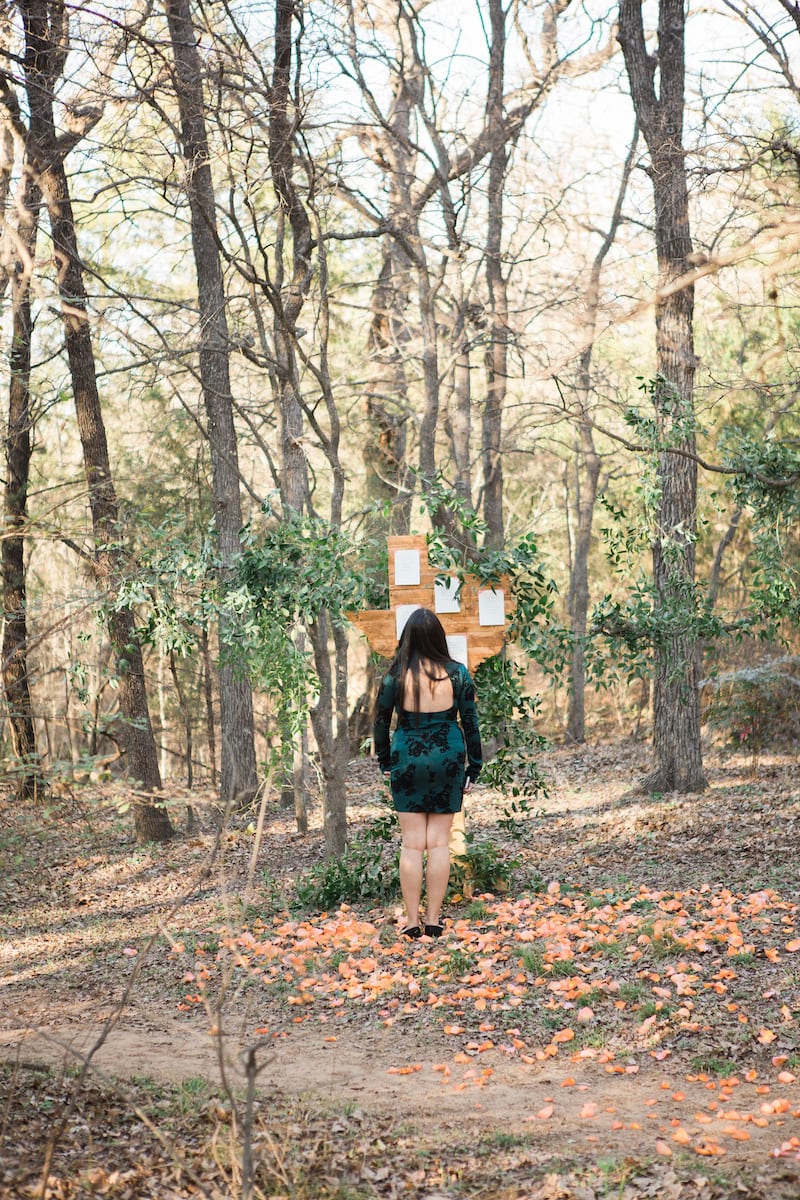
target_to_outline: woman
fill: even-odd
[[[448,841],[453,815],[461,809],[464,792],[469,791],[481,770],[482,756],[473,682],[465,667],[451,658],[442,624],[433,612],[423,608],[414,611],[405,624],[394,660],[382,684],[377,700],[373,736],[380,769],[390,778],[393,801],[401,825],[400,882],[408,920],[403,933],[412,940],[423,936],[419,913],[423,878],[423,855],[427,850],[425,935],[436,937],[442,935],[441,911],[450,871]],[[396,710],[397,726],[390,742],[390,724]]]

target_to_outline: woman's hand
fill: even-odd
[[[465,782],[464,789],[464,794],[468,793],[472,789],[473,781],[468,777]]]

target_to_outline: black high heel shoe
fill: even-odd
[[[424,932],[426,936],[437,938],[441,937],[444,931],[443,925],[439,924],[430,924],[426,923],[424,927]]]
[[[422,929],[417,925],[413,926],[408,926],[401,931],[402,935],[412,940],[419,939],[422,935]]]

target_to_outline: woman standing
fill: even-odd
[[[427,851],[425,935],[436,937],[442,935],[441,911],[450,871],[448,841],[453,814],[461,810],[463,794],[471,788],[481,769],[482,755],[473,682],[465,667],[450,657],[443,625],[432,611],[423,608],[413,611],[402,632],[396,655],[379,691],[373,732],[375,752],[382,772],[390,777],[392,796],[401,826],[400,882],[408,923],[403,933],[412,940],[423,936],[419,913],[423,878],[423,856]],[[390,743],[390,726],[395,710],[398,722]]]

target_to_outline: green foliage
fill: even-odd
[[[703,1054],[693,1058],[690,1064],[693,1071],[716,1075],[720,1077],[725,1078],[735,1075],[737,1071],[736,1063],[716,1055]]]
[[[649,550],[650,542],[650,525],[641,519],[641,513],[638,519],[629,512],[613,502],[609,496],[601,495],[598,502],[600,507],[607,515],[608,523],[600,527],[600,534],[604,540],[606,558],[613,572],[625,578],[629,578],[637,573],[639,563],[643,554]]]
[[[511,788],[512,798],[504,804],[502,814],[497,823],[504,832],[516,842],[523,842],[530,832],[530,821],[532,817],[545,815],[542,808],[534,810],[527,793],[540,796],[547,795],[546,782],[535,760],[529,760],[525,763],[502,764],[501,770],[511,770],[513,782]],[[489,774],[490,780],[496,759],[503,752],[502,749],[489,765]]]
[[[519,831],[519,821],[530,815],[530,801],[547,798],[547,785],[536,760],[546,745],[546,740],[536,732],[534,721],[539,705],[538,699],[530,697],[523,689],[525,670],[498,654],[482,662],[475,672],[476,689],[480,697],[481,733],[484,740],[502,738],[502,746],[483,769],[482,778],[490,786],[510,792],[519,801],[505,811],[504,819],[507,832]]]
[[[272,758],[286,766],[294,739],[304,727],[318,682],[309,653],[305,648],[304,631],[325,617],[343,625],[348,610],[364,606],[366,577],[357,557],[357,548],[344,531],[308,514],[293,514],[285,520],[273,521],[263,529],[246,528],[243,539],[243,550],[238,563],[238,588],[228,592],[227,603],[236,606],[237,643],[234,654],[258,687],[270,697],[279,734],[278,744]]]
[[[736,504],[750,509],[753,520],[753,566],[751,582],[750,622],[752,626],[763,624],[770,630],[779,622],[800,623],[800,544],[797,537],[797,525],[800,518],[800,438],[784,436],[778,427],[765,433],[735,426],[725,431],[721,439],[721,453],[723,461],[733,473],[732,488]]]
[[[488,739],[504,736],[509,726],[523,730],[525,737],[532,733],[534,717],[538,708],[538,701],[523,692],[524,668],[518,666],[501,654],[487,659],[479,665],[475,673],[475,684],[480,696],[481,734]],[[544,739],[536,735],[537,748],[541,749],[544,744]]]
[[[531,943],[522,947],[519,957],[520,965],[527,974],[534,978],[541,976],[545,970],[545,962],[544,951],[540,945]]]
[[[273,522],[258,532],[250,526],[245,530],[238,577],[258,610],[270,608],[288,624],[295,622],[313,623],[326,611],[335,622],[344,623],[346,611],[363,607],[365,593],[364,576],[357,558],[357,548],[345,531],[319,518],[305,514],[291,514],[288,518]]]
[[[477,839],[473,833],[466,833],[466,853],[454,860],[451,870],[450,890],[458,892],[504,892],[508,891],[513,874],[520,866],[520,860],[508,855],[507,850],[489,839]]]
[[[441,960],[439,969],[442,974],[458,977],[474,971],[477,963],[477,957],[473,952],[457,947],[449,947]]]
[[[138,555],[136,572],[128,577],[118,590],[117,609],[134,608],[141,614],[136,630],[142,643],[156,647],[163,653],[173,652],[183,658],[195,652],[200,629],[209,629],[216,615],[217,596],[216,575],[218,564],[213,544],[213,532],[209,527],[198,535],[181,513],[167,515],[157,526],[141,524],[144,534],[143,543]]]
[[[722,673],[706,681],[704,691],[706,703],[705,718],[709,728],[721,734],[728,749],[748,751],[754,770],[763,749],[769,745],[790,743],[800,736],[800,657],[785,656],[753,666]]]
[[[329,859],[313,868],[296,883],[297,903],[304,909],[323,911],[334,909],[341,904],[363,901],[385,901],[395,899],[399,892],[399,865],[395,848],[396,816],[392,809],[377,818],[362,835],[350,841],[341,859]]]
[[[654,456],[666,449],[678,447],[697,434],[698,430],[697,418],[692,399],[683,395],[676,385],[659,373],[651,377],[638,376],[638,388],[649,400],[652,410],[644,414],[632,404],[625,412],[624,419]]]
[[[510,622],[509,635],[511,640],[536,645],[541,637],[541,629],[552,622],[557,589],[554,579],[545,571],[535,535],[529,531],[501,548],[478,547],[479,539],[486,535],[487,524],[462,497],[451,489],[440,476],[431,483],[426,484],[421,511],[428,513],[435,523],[428,540],[430,562],[444,573],[462,575],[466,572],[476,574],[481,585],[492,585],[507,576],[515,599],[516,611]],[[435,524],[442,511],[446,511],[458,527],[462,542],[460,549],[455,549],[453,533]]]

